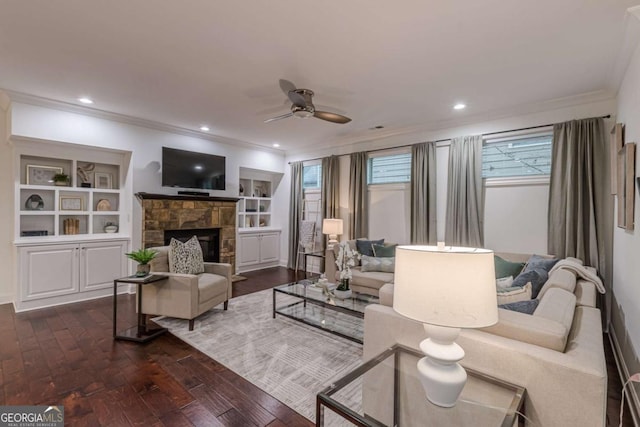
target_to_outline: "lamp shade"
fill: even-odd
[[[490,326],[496,323],[498,319],[494,259],[492,250],[460,247],[448,247],[439,250],[437,246],[398,246],[396,250],[393,309],[400,314],[420,322],[435,325],[460,328],[473,328]]]
[[[322,232],[323,234],[332,235],[343,235],[343,219],[323,219],[323,223]]]

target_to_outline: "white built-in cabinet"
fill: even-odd
[[[14,243],[17,255],[16,295],[15,308],[20,311],[111,295],[113,291],[113,280],[127,275],[129,266],[125,253],[129,251],[131,231],[131,214],[132,192],[128,172],[131,152],[72,144],[23,138],[11,139],[15,158],[15,187],[14,204],[15,208]],[[52,178],[57,172],[70,176],[66,185],[56,185]]]
[[[241,167],[239,183],[239,199],[237,211],[237,222],[238,226],[236,260],[236,269],[238,273],[270,267],[278,266],[280,257],[280,238],[281,230],[272,214],[273,208],[273,195],[281,179],[283,174]]]
[[[239,232],[237,261],[238,271],[242,272],[277,266],[279,265],[280,245],[280,230],[262,231],[243,230]]]
[[[128,264],[124,255],[128,247],[128,240],[113,240],[101,242],[82,242],[27,246],[23,246],[18,249],[20,295],[16,304],[18,311],[26,310],[109,295],[113,292],[113,279],[127,275]]]

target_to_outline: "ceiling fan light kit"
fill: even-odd
[[[351,119],[340,114],[316,110],[312,102],[312,98],[314,94],[313,90],[305,89],[294,89],[296,88],[287,91],[287,95],[292,104],[290,113],[285,114],[267,119],[263,122],[268,123],[290,117],[302,118],[305,119],[311,117],[317,118],[334,123],[343,124],[350,122]]]

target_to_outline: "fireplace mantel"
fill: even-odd
[[[140,200],[185,200],[196,201],[194,200],[202,201],[225,202],[237,202],[240,198],[226,197],[218,197],[199,195],[180,195],[158,194],[153,193],[139,192],[134,195]]]

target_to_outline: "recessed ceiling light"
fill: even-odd
[[[78,98],[78,101],[84,104],[88,104],[87,105],[95,103],[90,98],[86,97],[80,97],[82,98]]]
[[[194,169],[199,171],[203,169],[203,166],[199,165],[195,165],[194,168]]]
[[[209,127],[205,126],[201,126],[200,129],[202,131],[207,132],[211,129]]]
[[[277,148],[281,146],[280,145],[279,143],[273,143],[273,145],[272,143],[273,147]]]
[[[456,110],[461,110],[466,108],[466,104],[462,103],[456,103],[453,108]]]

